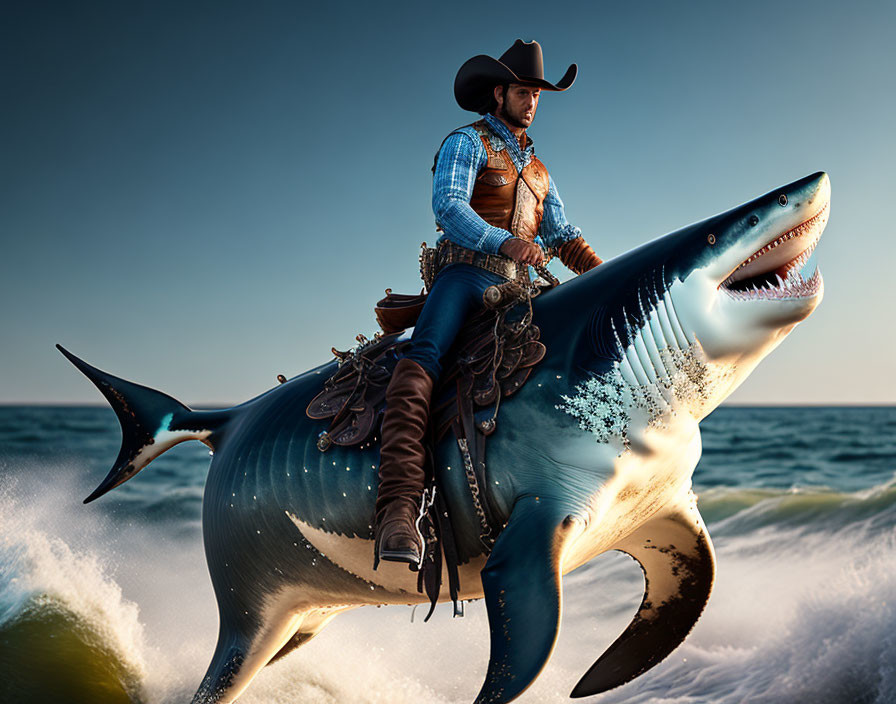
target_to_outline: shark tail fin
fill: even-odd
[[[134,476],[154,459],[178,443],[194,439],[199,440],[213,448],[215,440],[220,436],[232,414],[230,410],[216,411],[193,411],[175,399],[159,391],[118,378],[90,365],[57,344],[57,349],[97,387],[111,405],[121,425],[122,437],[121,448],[113,466],[104,480],[83,502],[88,503],[108,492]]]

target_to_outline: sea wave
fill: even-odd
[[[19,520],[28,513],[7,498],[0,502],[0,673],[0,700],[22,702],[144,702],[142,682],[145,676],[143,632],[136,605],[122,598],[121,590],[105,572],[97,556],[73,551],[63,540],[49,536]]]
[[[869,521],[868,530],[892,530],[896,524],[896,477],[880,485],[852,492],[837,491],[827,487],[794,487],[786,489],[712,487],[699,492],[698,506],[706,522],[711,525],[713,536],[732,535],[754,531],[767,526],[801,526],[826,531],[836,531],[853,524]]]

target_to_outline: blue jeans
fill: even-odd
[[[403,355],[419,364],[437,381],[442,371],[442,361],[468,317],[483,306],[482,295],[489,286],[503,283],[507,280],[499,275],[468,264],[459,263],[448,266],[438,273],[414,329],[410,345]]]

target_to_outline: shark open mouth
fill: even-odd
[[[814,265],[809,273],[803,271],[809,261],[827,222],[829,207],[828,202],[816,215],[770,242],[746,259],[718,287],[734,298],[743,300],[766,299],[786,299],[812,297],[817,294],[821,284],[821,277]]]

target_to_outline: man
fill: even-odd
[[[485,115],[482,120],[452,132],[442,143],[434,164],[433,208],[441,234],[437,245],[436,274],[407,351],[397,365],[386,394],[386,409],[383,421],[375,533],[377,558],[420,565],[424,543],[415,526],[424,484],[425,438],[431,393],[441,371],[441,362],[469,314],[482,304],[482,294],[489,286],[513,279],[528,279],[528,267],[545,261],[541,244],[556,251],[565,265],[580,274],[602,262],[582,238],[580,230],[568,224],[555,186],[542,162],[537,159],[526,130],[533,122],[542,90],[563,91],[571,86],[578,70],[574,63],[556,85],[544,80],[541,46],[536,42],[517,42],[498,59],[481,54],[463,64],[455,79],[455,96],[460,107]]]

